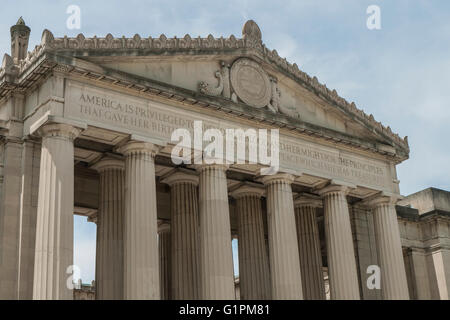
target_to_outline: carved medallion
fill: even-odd
[[[231,69],[230,76],[230,80],[235,93],[243,102],[254,107],[261,108],[267,106],[270,102],[272,92],[271,91],[271,86],[269,78],[265,71],[255,62],[249,59],[241,58],[234,63]]]

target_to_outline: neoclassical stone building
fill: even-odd
[[[263,44],[260,29],[252,20],[245,23],[241,37],[216,38],[166,37],[95,37],[57,38],[45,29],[40,44],[28,53],[29,29],[21,18],[11,29],[11,53],[4,56],[0,73],[1,186],[0,217],[0,299],[73,299],[73,290],[67,285],[73,258],[73,214],[84,215],[97,224],[96,299],[235,299],[231,240],[237,237],[239,246],[239,295],[241,299],[325,299],[324,269],[331,299],[409,299],[410,293],[395,205],[401,196],[395,167],[409,156],[408,142],[340,96]],[[202,121],[202,126],[224,132],[228,129],[278,129],[280,141],[268,143],[278,147],[279,169],[275,174],[265,175],[260,171],[268,163],[176,163],[171,155],[175,145],[172,133],[181,127],[193,131],[195,121]],[[380,266],[381,289],[369,289],[367,269],[371,265]],[[427,297],[449,298],[442,294]],[[194,145],[193,158],[199,152]],[[249,137],[248,153],[253,143]],[[444,266],[448,269],[448,254]]]

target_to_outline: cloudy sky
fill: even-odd
[[[268,48],[277,50],[280,55],[297,64],[304,71],[317,77],[330,88],[334,88],[349,101],[353,101],[368,114],[372,113],[378,121],[389,126],[401,136],[408,136],[411,149],[410,159],[398,166],[401,194],[406,195],[431,186],[450,190],[450,40],[450,1],[446,0],[340,0],[247,1],[243,0],[217,1],[189,0],[177,1],[111,0],[82,1],[22,0],[8,1],[2,0],[2,10],[0,14],[0,52],[10,52],[9,28],[21,15],[32,29],[31,47],[39,43],[42,32],[46,27],[58,37],[63,35],[74,36],[80,32],[87,36],[104,36],[108,33],[118,36],[124,35],[130,37],[137,33],[143,36],[159,36],[162,32],[167,36],[206,36],[210,34],[217,36],[240,35],[242,26],[247,19],[254,19],[261,28],[264,42]],[[87,224],[83,218],[75,218],[75,263],[81,265],[83,282],[94,279],[95,226]],[[369,30],[366,26],[368,5],[378,5],[381,9],[381,30]],[[66,25],[68,5],[79,5],[81,12],[81,30],[69,30]]]

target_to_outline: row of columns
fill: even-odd
[[[179,170],[162,180],[171,187],[171,227],[161,232],[158,246],[155,169],[154,158],[159,148],[150,143],[131,141],[118,150],[125,156],[125,162],[112,158],[105,158],[93,167],[100,172],[100,204],[98,220],[97,263],[97,299],[152,299],[167,298],[170,292],[172,299],[234,299],[234,280],[226,171],[225,165],[205,165],[198,168],[198,176]],[[319,206],[317,199],[298,199],[294,205],[291,185],[294,179],[290,174],[277,174],[260,178],[266,189],[261,190],[247,184],[232,192],[237,202],[239,241],[241,295],[243,299],[324,299],[319,237],[315,217],[315,207]],[[80,130],[65,124],[50,124],[40,129],[43,138],[41,158],[33,299],[72,299],[71,291],[67,283],[67,268],[73,261],[73,141]],[[359,290],[349,213],[346,197],[347,187],[331,185],[319,191],[323,202],[331,294],[331,299],[359,299]],[[408,299],[400,241],[393,202],[380,201],[374,204],[375,229],[385,298]],[[265,247],[261,202],[263,192],[266,196],[269,243],[269,258]],[[160,255],[166,259],[167,264],[159,263]],[[160,270],[164,265],[171,265],[170,270]]]

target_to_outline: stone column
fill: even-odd
[[[172,250],[171,257],[171,297],[175,300],[194,300],[199,298],[199,268],[198,219],[198,195],[197,188],[199,180],[198,175],[180,169],[164,178],[161,182],[169,185],[171,189],[171,246]]]
[[[17,137],[3,137],[1,161],[4,165],[3,170],[2,194],[0,200],[0,300],[12,300],[18,298],[18,265],[20,265],[18,250],[20,246],[20,199],[22,184],[22,170],[21,166],[23,153],[23,141]]]
[[[97,241],[96,264],[96,299],[101,300],[123,300],[123,234],[124,212],[124,187],[125,181],[124,162],[118,159],[107,157],[93,165],[93,169],[98,171],[100,175],[99,210],[97,216]]]
[[[327,251],[330,285],[330,295],[332,300],[360,300],[359,288],[355,257],[351,226],[347,200],[346,195],[348,191],[347,187],[332,184],[319,191],[324,201],[324,217]]]
[[[225,165],[203,165],[198,168],[200,173],[199,180],[199,214],[200,230],[199,234],[200,256],[200,298],[206,300],[231,300],[235,299],[234,284],[234,276],[232,254],[231,235],[227,186],[226,169]]]
[[[230,194],[236,199],[236,206],[238,222],[239,272],[240,294],[241,300],[267,300],[271,298],[270,291],[270,282],[267,252],[265,247],[264,230],[261,203],[261,197],[264,193],[264,189],[247,185],[243,185]]]
[[[160,222],[158,225],[158,237],[159,253],[159,257],[160,267],[159,265],[160,273],[160,294],[161,300],[167,300],[171,299],[170,289],[171,285],[170,286],[171,255],[171,231],[170,224],[166,222]]]
[[[42,127],[38,130],[42,136],[42,145],[40,167],[40,174],[37,217],[35,259],[33,291],[33,299],[37,300],[46,299],[73,299],[73,293],[67,283],[69,277],[68,268],[73,265],[73,221],[74,199],[74,150],[73,141],[81,131],[67,124],[49,124]]]
[[[294,177],[288,174],[275,174],[277,175],[264,176],[261,181],[266,185],[267,201],[267,210],[269,241],[270,263],[272,294],[272,298],[277,300],[296,299],[303,299],[298,246],[293,201],[293,197],[291,187]]]
[[[154,159],[158,148],[151,143],[132,141],[123,146],[120,150],[125,156],[125,208],[124,231],[124,298],[141,300],[152,299],[160,299],[159,268],[158,243],[157,236],[157,216],[155,170]]]
[[[22,179],[20,209],[20,227],[19,232],[20,236],[18,262],[18,300],[29,300],[33,298],[33,286],[34,266],[35,252],[36,230],[37,208],[39,184],[39,179],[41,144],[31,139],[24,140],[22,156],[22,168],[21,173]]]
[[[325,299],[325,293],[323,277],[322,262],[319,233],[316,218],[316,211],[318,207],[322,207],[322,200],[314,198],[306,195],[302,195],[295,200],[295,209],[297,232],[303,289],[304,298],[308,300],[321,300]]]
[[[376,243],[381,272],[381,288],[383,299],[390,300],[409,299],[409,295],[402,249],[396,211],[395,210],[395,198],[382,196],[369,202],[373,207],[373,212],[375,236]]]

